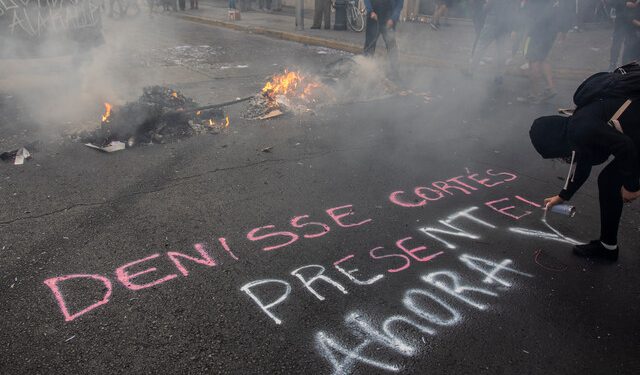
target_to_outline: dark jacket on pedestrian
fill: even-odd
[[[598,100],[577,109],[571,117],[555,116],[541,117],[534,121],[530,131],[531,140],[537,152],[545,158],[571,158],[574,151],[573,160],[575,167],[575,171],[559,195],[563,200],[569,200],[588,178],[593,166],[606,162],[610,156],[614,156],[615,167],[622,179],[622,186],[631,193],[640,190],[640,162],[638,150],[640,150],[640,99],[632,102],[619,118],[622,132],[607,123],[626,100],[622,98],[611,98]]]
[[[385,19],[391,19],[397,23],[399,19],[403,6],[405,0],[364,0],[364,2],[367,14],[369,14],[372,12],[376,12],[380,18]]]

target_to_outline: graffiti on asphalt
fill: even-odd
[[[498,290],[486,288],[483,284],[498,284],[508,288],[513,285],[511,279],[533,277],[533,275],[509,267],[511,261],[506,259],[499,262],[462,253],[458,258],[468,268],[479,273],[484,278],[480,281],[466,281],[462,284],[460,275],[450,270],[436,271],[422,276],[421,280],[431,288],[410,288],[405,291],[401,303],[404,310],[387,317],[375,319],[366,313],[358,311],[346,313],[345,324],[352,336],[349,341],[358,344],[348,344],[324,331],[316,332],[315,337],[315,344],[318,351],[329,363],[333,374],[347,374],[352,372],[358,364],[365,365],[382,370],[396,372],[402,370],[402,365],[380,358],[380,346],[404,356],[416,356],[419,352],[419,336],[426,345],[423,334],[430,338],[438,335],[441,330],[455,327],[463,322],[464,312],[462,305],[482,311],[489,307],[489,302],[499,297]],[[453,298],[459,303],[455,304],[444,299],[443,294]],[[409,326],[410,331],[397,329],[401,325]],[[382,320],[377,328],[375,322],[376,320]]]
[[[399,325],[409,326],[417,334],[435,337],[442,329],[462,324],[465,314],[459,305],[486,312],[497,298],[521,279],[534,276],[514,267],[511,260],[487,258],[472,254],[468,249],[487,233],[573,243],[579,243],[566,236],[543,219],[545,229],[523,227],[521,219],[543,209],[540,205],[520,195],[496,197],[479,205],[470,205],[415,228],[415,233],[406,233],[386,243],[368,246],[362,251],[347,251],[331,260],[296,265],[280,275],[249,280],[239,287],[239,292],[256,311],[278,327],[294,321],[296,314],[289,314],[294,300],[294,290],[318,301],[330,300],[356,292],[358,288],[381,285],[398,273],[422,265],[435,268],[440,257],[454,254],[463,268],[482,277],[473,281],[458,270],[442,269],[427,273],[420,277],[424,286],[406,289],[400,302],[404,310],[381,320],[380,328],[376,328],[370,315],[358,310],[345,314],[345,326],[360,340],[356,345],[351,337],[345,341],[322,329],[314,335],[315,348],[336,373],[345,373],[362,364],[382,370],[399,371],[402,365],[377,357],[372,345],[382,345],[403,356],[414,356],[419,351],[414,339],[396,330]],[[164,253],[157,252],[126,263],[115,269],[114,276],[106,274],[76,273],[49,278],[43,282],[53,293],[54,299],[65,321],[72,321],[110,302],[117,283],[127,290],[138,292],[211,268],[223,267],[225,262],[239,262],[244,256],[236,250],[245,248],[217,235],[211,243],[195,243],[191,252],[168,251]],[[280,253],[298,242],[315,241],[326,236],[337,236],[344,231],[357,231],[380,219],[364,214],[351,204],[342,204],[325,210],[319,214],[296,214],[286,221],[286,226],[267,224],[246,231],[245,240],[258,252]],[[482,175],[475,173],[441,180],[413,188],[412,194],[398,189],[387,197],[389,203],[398,210],[422,208],[455,195],[466,196],[516,180],[516,174],[488,169]],[[78,303],[77,298],[65,299],[65,289],[74,283],[84,283],[98,292],[86,297],[85,303]],[[519,223],[501,226],[499,221],[489,219],[491,214]]]

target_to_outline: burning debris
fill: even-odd
[[[219,109],[215,109],[211,110],[200,110],[195,112],[195,118],[188,121],[189,124],[196,134],[215,133],[228,128],[230,124],[229,116],[225,114],[223,110]]]
[[[416,96],[424,99],[425,103],[429,103],[431,99],[430,93],[415,93],[409,90],[402,91],[400,87],[387,78],[383,68],[370,59],[358,56],[341,58],[329,64],[317,75],[304,74],[300,72],[284,70],[284,73],[272,76],[259,93],[252,98],[244,117],[250,119],[264,120],[280,116],[286,113],[303,113],[317,110],[323,106],[339,103],[347,103],[385,99],[396,95],[405,96]]]
[[[196,134],[218,131],[229,126],[229,117],[225,115],[220,107],[228,103],[216,106],[198,107],[196,102],[177,91],[166,87],[154,86],[143,89],[143,95],[136,101],[115,107],[109,103],[104,103],[105,111],[101,118],[101,127],[81,139],[90,147],[107,152],[111,152],[123,149],[125,142],[129,147],[142,143],[164,143]]]
[[[296,112],[298,113],[311,111],[319,101],[324,101],[326,94],[325,86],[316,78],[299,72],[286,70],[281,74],[272,76],[262,89],[261,92],[253,97],[245,114],[245,118],[254,119],[267,119],[279,116],[287,112]]]

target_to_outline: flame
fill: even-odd
[[[221,127],[228,128],[230,123],[229,116],[226,116],[224,123],[217,124],[215,120],[211,119],[208,119],[208,122],[209,126],[213,127],[217,125],[220,125]]]
[[[311,82],[304,88],[302,96],[304,98],[312,94],[312,91],[322,86],[321,85],[321,84],[317,82]]]
[[[109,117],[110,119],[112,106],[110,103],[106,102],[104,104],[105,108],[105,112],[102,116],[102,122],[105,123],[109,122]]]
[[[196,116],[200,116],[201,112],[202,111],[197,111],[196,114]]]
[[[171,96],[174,98],[178,98],[178,96],[177,92],[172,92]]]
[[[265,84],[261,91],[263,95],[273,101],[277,96],[282,95],[288,97],[297,97],[304,98],[310,94],[313,89],[321,86],[320,83],[313,81],[309,82],[308,78],[298,72],[285,70],[283,74],[273,76],[272,80]],[[299,88],[302,88],[302,92],[300,92]]]

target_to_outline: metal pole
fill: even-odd
[[[296,31],[300,31],[304,30],[304,0],[297,0],[296,5]]]

